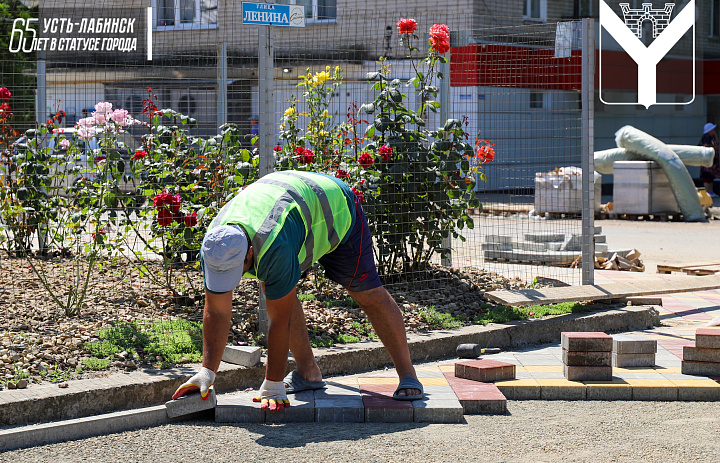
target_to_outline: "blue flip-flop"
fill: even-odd
[[[401,379],[397,388],[393,395],[393,399],[403,401],[418,400],[424,398],[424,390],[422,385],[418,379],[411,377],[407,377]],[[419,394],[400,396],[398,394],[399,391],[405,389],[416,389],[421,390]]]
[[[320,381],[314,382],[308,381],[304,378],[295,370],[293,370],[282,380],[286,385],[286,395],[308,390],[315,390],[324,388],[326,385],[326,381]]]

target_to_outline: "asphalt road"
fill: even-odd
[[[717,462],[720,451],[720,403],[654,402],[603,402],[526,401],[508,403],[509,414],[502,416],[466,416],[465,424],[343,424],[307,423],[272,425],[229,425],[210,422],[188,422],[3,453],[0,457],[1,462],[196,462],[423,462],[664,462]]]

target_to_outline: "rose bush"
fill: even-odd
[[[377,95],[375,100],[358,107],[353,102],[348,109],[346,121],[330,126],[319,109],[328,112],[332,93],[324,84],[331,81],[333,90],[342,84],[342,76],[337,67],[334,75],[312,74],[309,69],[301,79],[300,86],[304,88],[299,101],[293,96],[283,118],[280,137],[286,144],[276,151],[279,168],[297,168],[327,173],[341,179],[350,185],[367,213],[376,248],[376,258],[380,272],[386,275],[424,269],[435,254],[444,255],[451,250],[442,247],[443,239],[451,236],[464,240],[460,232],[475,225],[466,210],[480,205],[474,194],[475,174],[485,178],[480,165],[495,158],[492,144],[486,140],[476,140],[477,149],[468,142],[469,136],[464,129],[465,123],[458,119],[447,119],[442,127],[432,130],[426,128],[426,115],[439,109],[435,79],[443,77],[437,73],[438,63],[448,62],[442,55],[449,50],[449,30],[446,25],[436,24],[430,29],[429,54],[418,62],[414,59],[417,24],[413,19],[401,19],[397,24],[400,39],[416,72],[414,77],[406,82],[391,78],[389,65],[382,58],[380,71],[368,74],[368,79]],[[420,105],[413,110],[406,105],[407,95],[402,91],[405,85],[413,87],[419,96]],[[315,143],[319,121],[330,140],[327,144]],[[301,130],[300,117],[308,117],[307,130]],[[310,111],[298,113],[297,108],[306,101]],[[306,144],[315,149],[314,156],[305,155]]]

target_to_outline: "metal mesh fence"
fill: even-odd
[[[483,268],[531,284],[538,276],[575,284],[581,283],[581,268],[569,266],[582,254],[582,178],[583,133],[582,82],[582,23],[576,21],[532,23],[521,20],[414,8],[401,12],[337,8],[334,1],[278,2],[304,5],[305,27],[273,27],[271,31],[273,100],[270,110],[262,108],[263,77],[259,70],[263,37],[258,26],[243,25],[242,3],[211,0],[153,0],[149,2],[99,0],[92,4],[44,1],[31,10],[14,1],[2,21],[2,85],[12,92],[2,123],[1,246],[3,250],[3,291],[15,298],[51,311],[59,305],[72,313],[102,302],[141,311],[143,307],[173,307],[168,316],[197,304],[203,291],[197,254],[205,229],[219,208],[247,184],[257,179],[264,159],[276,170],[292,169],[316,171],[342,178],[362,196],[375,241],[375,255],[386,285],[401,292],[432,293],[438,280],[453,278],[450,269]],[[429,40],[433,24],[447,24],[450,50],[441,54],[444,38]],[[397,21],[411,16],[417,23],[415,34],[398,34]],[[249,297],[255,297],[254,286],[244,286]],[[140,290],[147,281],[155,293]]]

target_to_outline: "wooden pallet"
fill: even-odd
[[[657,272],[663,274],[669,274],[673,272],[682,272],[689,275],[701,276],[706,275],[713,275],[720,271],[720,264],[708,264],[685,266],[674,266],[657,264]],[[715,268],[708,268],[710,267],[717,267]]]
[[[607,218],[613,220],[622,220],[645,221],[678,222],[683,220],[682,213],[666,213],[644,214],[620,214],[611,212],[607,214]]]

